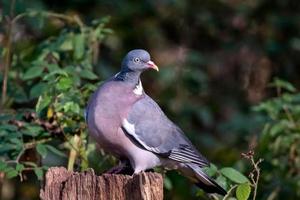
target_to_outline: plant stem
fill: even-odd
[[[223,200],[225,200],[229,197],[231,193],[237,186],[238,185],[234,185],[234,186],[230,188],[226,195],[224,196]]]
[[[8,17],[7,22],[8,26],[7,29],[7,37],[6,48],[6,52],[4,56],[4,72],[2,86],[2,92],[1,107],[3,108],[6,101],[7,93],[7,88],[8,76],[9,70],[11,66],[12,50],[12,33],[14,25],[18,20],[28,15],[28,13],[24,13],[20,14],[13,18],[13,9],[15,4],[15,0],[12,0],[10,12],[10,17]],[[77,15],[73,16],[70,16],[62,14],[50,12],[45,12],[47,17],[53,17],[65,20],[72,23],[76,23],[80,28],[81,32],[83,32],[84,28],[85,25]]]
[[[7,35],[6,49],[5,47],[6,51],[4,57],[4,72],[2,86],[2,92],[1,107],[4,108],[4,105],[6,101],[7,89],[8,74],[10,66],[11,66],[12,48],[12,37],[13,23],[13,19],[12,21],[14,10],[15,4],[15,0],[12,0],[10,6],[10,15],[11,16],[7,17],[7,32],[6,37]]]
[[[72,144],[69,156],[68,165],[68,171],[73,171],[74,167],[74,165],[77,155],[79,152],[79,150],[78,150],[80,147],[81,140],[80,136],[79,136],[75,134],[73,138]]]
[[[254,160],[253,156],[251,156],[251,162],[254,167],[255,173],[256,171],[256,175],[255,179],[253,178],[251,178],[253,183],[254,188],[253,199],[254,200],[256,199],[258,184],[260,176],[260,168],[258,166],[263,160],[264,159],[259,159],[256,163]]]
[[[36,140],[38,141],[29,142],[24,144],[22,149],[19,153],[16,159],[14,160],[10,160],[4,162],[8,163],[15,164],[19,163],[19,161],[21,157],[24,153],[26,150],[34,148],[37,144],[45,143],[52,140],[52,138],[44,138],[46,139]]]

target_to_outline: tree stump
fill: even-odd
[[[163,200],[163,179],[161,175],[157,173],[148,173],[143,172],[137,175],[131,176],[126,175],[104,174],[100,176],[97,176],[92,169],[80,173],[67,171],[64,167],[52,167],[47,171],[45,178],[45,186],[40,192],[40,198],[43,200]]]

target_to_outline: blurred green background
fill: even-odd
[[[256,199],[300,199],[300,94],[297,89],[300,85],[300,2],[296,0],[160,0],[149,1],[101,0],[2,0],[0,6],[1,21],[0,30],[1,109],[0,122],[0,199],[38,199],[44,173],[48,166],[62,165],[75,170],[83,170],[89,167],[95,168],[98,174],[106,170],[118,161],[102,152],[100,157],[92,140],[88,138],[83,117],[83,111],[89,96],[102,81],[118,72],[122,58],[130,49],[141,48],[149,51],[153,60],[160,68],[159,73],[147,71],[142,77],[145,90],[152,98],[156,100],[172,121],[177,123],[200,151],[221,170],[213,169],[211,175],[217,178],[219,183],[228,189],[239,183],[222,173],[222,168],[231,167],[248,177],[253,167],[249,161],[240,155],[254,149],[254,160],[265,159],[260,165],[261,171]],[[168,172],[165,181],[165,199],[210,199],[205,194],[175,172]],[[249,199],[253,198],[254,187],[250,177],[251,193]],[[242,199],[233,192],[230,198]]]

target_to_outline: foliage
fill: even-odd
[[[277,97],[264,101],[254,108],[254,110],[261,113],[265,116],[267,121],[264,127],[259,143],[259,151],[265,158],[264,167],[268,172],[262,176],[265,183],[264,185],[268,185],[267,189],[269,190],[270,196],[278,196],[279,199],[289,196],[290,199],[294,198],[296,199],[300,197],[299,187],[300,187],[300,139],[300,94],[293,85],[288,82],[279,79],[275,79],[273,83],[270,84],[271,87],[276,89]],[[271,175],[276,173],[276,176]],[[281,180],[279,183],[278,179]]]
[[[235,169],[231,167],[224,167],[219,169],[213,164],[209,167],[204,169],[207,174],[216,178],[216,182],[221,186],[227,190],[227,195],[222,198],[216,195],[212,195],[213,199],[221,199],[225,200],[228,199],[245,200],[249,199],[251,192],[252,194],[252,199],[254,200],[256,199],[259,177],[260,179],[260,170],[259,165],[262,160],[254,161],[254,151],[250,151],[242,154],[243,157],[250,161],[251,166],[253,167],[253,171],[249,174],[249,178],[248,178]],[[204,192],[199,191],[197,195],[202,196]]]
[[[222,198],[219,198],[214,195],[215,200],[216,199],[228,199],[229,197],[240,200],[247,200],[249,196],[251,191],[250,186],[250,182],[248,178],[235,169],[230,167],[225,167],[218,170],[216,166],[212,164],[208,169],[207,172],[209,175],[217,177],[216,178],[216,182],[221,186],[227,190],[228,194]],[[236,190],[236,194],[233,193],[234,190]]]
[[[52,35],[43,39],[35,45],[25,45],[20,48],[13,48],[14,44],[9,43],[1,50],[4,57],[10,52],[12,60],[7,62],[8,68],[8,82],[7,95],[2,90],[2,109],[6,107],[7,111],[1,114],[0,135],[0,171],[4,172],[7,178],[12,178],[19,175],[22,181],[22,172],[33,170],[39,179],[43,179],[43,171],[48,167],[39,161],[46,158],[49,152],[59,156],[66,157],[65,152],[60,151],[69,149],[68,166],[72,170],[76,159],[80,155],[81,169],[85,169],[88,165],[86,140],[87,136],[83,115],[85,106],[91,93],[96,88],[98,77],[93,71],[93,62],[98,56],[95,52],[104,37],[112,31],[105,26],[109,19],[93,20],[91,25],[85,25],[77,15],[71,16],[49,12],[29,10],[16,16],[9,21],[8,26],[15,26],[17,22],[31,18],[36,18],[50,24],[54,20],[65,24],[57,35]],[[18,109],[12,112],[7,108],[15,106],[15,104],[31,104],[34,110],[30,106]],[[14,37],[12,34],[6,37]],[[4,83],[5,77],[2,77]]]
[[[34,182],[33,192],[38,190],[38,184],[30,174],[34,168],[40,176],[44,166],[68,164],[69,168],[81,166],[85,169],[87,156],[89,166],[104,170],[109,157],[94,151],[95,146],[87,143],[83,123],[83,103],[98,83],[118,70],[121,59],[128,50],[135,48],[144,48],[150,51],[153,59],[160,67],[160,73],[155,76],[149,72],[143,76],[145,90],[155,99],[171,119],[178,124],[201,152],[218,166],[229,166],[241,172],[249,172],[251,167],[240,160],[240,154],[248,149],[255,149],[257,156],[265,159],[260,165],[262,169],[257,190],[257,199],[299,199],[299,172],[296,130],[282,108],[286,104],[293,107],[288,109],[297,125],[298,114],[296,101],[298,93],[295,88],[299,88],[299,66],[300,34],[299,24],[300,14],[298,1],[289,0],[283,1],[260,0],[252,1],[226,1],[222,0],[186,1],[137,1],[73,0],[57,1],[35,0],[2,0],[0,12],[0,82],[7,82],[7,91],[2,93],[0,144],[5,153],[0,152],[1,162],[0,171],[5,168],[11,177],[23,170],[21,178],[28,181],[20,183],[14,179],[10,179],[10,184],[14,181],[16,197],[23,197],[26,190],[17,188],[29,187]],[[203,195],[196,197],[196,188],[176,173],[168,172],[165,181],[166,199],[209,199]],[[109,14],[112,18],[109,25],[116,32],[105,40],[107,29],[102,26],[103,35],[91,44],[87,29],[95,29],[98,25],[86,23],[96,18],[103,18]],[[248,186],[242,185],[232,190],[228,199],[247,194]],[[97,79],[91,80],[84,78],[83,70],[96,72]],[[42,58],[43,67],[36,61],[43,49],[49,50],[49,56]],[[223,176],[220,168],[214,177],[222,175],[229,188],[238,184]],[[275,75],[294,84],[294,86],[278,79],[267,88],[267,84]],[[52,65],[58,65],[61,71],[49,76],[48,65],[50,70]],[[278,85],[280,93],[278,97],[272,99],[274,85]],[[24,167],[17,165],[18,153],[22,148],[26,149],[19,160]],[[254,194],[253,180],[248,176],[251,186],[250,200]],[[257,112],[250,112],[253,104],[259,104]],[[287,102],[285,95],[292,96],[293,102]],[[58,50],[53,52],[49,48],[52,44]],[[15,14],[19,17],[12,24]],[[256,174],[254,170],[253,177],[256,182]],[[80,93],[82,100],[75,96]],[[86,69],[90,64],[94,69]],[[97,58],[101,50],[101,59]],[[52,80],[52,87],[47,85]],[[261,126],[265,127],[262,134]],[[88,64],[83,64],[84,58]]]
[[[11,64],[7,70],[8,82],[7,94],[2,92],[3,107],[10,108],[17,104],[32,103],[34,109],[18,109],[13,113],[6,112],[1,114],[0,137],[0,147],[1,153],[0,170],[4,172],[7,178],[12,178],[19,175],[22,181],[24,172],[32,170],[41,181],[44,171],[48,166],[40,162],[46,158],[49,153],[66,158],[66,150],[69,150],[68,163],[68,169],[72,171],[77,159],[82,170],[89,166],[88,159],[88,152],[86,126],[83,118],[84,108],[91,92],[96,89],[95,82],[99,77],[93,72],[93,65],[98,56],[95,52],[106,34],[111,33],[110,29],[104,28],[108,18],[92,22],[91,26],[84,25],[78,16],[71,16],[49,12],[39,12],[30,10],[15,17],[10,21],[10,26],[14,26],[20,20],[27,18],[44,17],[45,21],[53,18],[58,19],[66,23],[65,27],[55,36],[47,37],[34,46],[30,45],[17,49],[12,49],[12,43],[8,43],[3,49],[3,56],[7,57],[9,51],[12,57]],[[241,199],[248,199],[245,197],[251,193],[247,186],[251,183],[246,177],[233,168],[223,168],[219,170],[213,165],[207,172],[212,176],[218,174],[217,181],[225,188],[234,188],[238,186],[237,195]],[[33,149],[34,158],[27,159],[24,155]],[[166,187],[171,188],[169,179],[166,178]]]

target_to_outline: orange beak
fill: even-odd
[[[155,69],[153,70],[159,71],[159,68],[158,67],[154,62],[150,60],[150,61],[147,62],[147,63],[149,67],[150,68]]]

